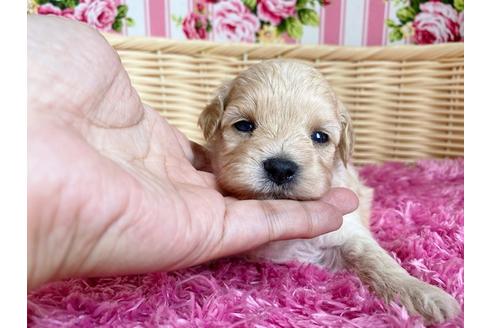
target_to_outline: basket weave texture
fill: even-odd
[[[160,112],[191,139],[198,142],[203,142],[202,134],[197,125],[197,119],[201,111],[214,94],[215,89],[225,80],[233,78],[240,72],[253,64],[265,59],[280,58],[300,59],[310,62],[326,77],[351,113],[355,132],[355,150],[353,160],[355,164],[375,163],[386,161],[412,161],[423,158],[462,157],[464,150],[464,47],[462,43],[454,43],[426,46],[359,47],[235,44],[223,44],[201,41],[188,41],[184,42],[148,37],[126,37],[115,35],[105,35],[109,42],[117,50],[134,86],[144,102]]]

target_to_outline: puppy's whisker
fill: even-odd
[[[255,164],[259,165],[261,164],[260,160],[255,157],[251,156],[249,156],[247,157],[255,163]]]

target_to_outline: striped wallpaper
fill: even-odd
[[[297,42],[304,44],[369,45],[386,45],[390,43],[388,35],[389,31],[385,24],[386,19],[395,17],[398,7],[392,1],[378,0],[332,0],[328,6],[315,8],[320,16],[320,24],[316,27],[305,26],[303,37]],[[133,18],[135,22],[134,26],[124,27],[122,33],[126,35],[147,36],[156,36],[182,40],[186,39],[181,27],[176,25],[172,17],[183,17],[193,10],[195,4],[195,0],[123,0],[129,7],[128,16]],[[207,37],[211,40],[220,41],[212,31]],[[402,43],[406,41],[398,41],[391,44]],[[208,10],[212,10],[212,5],[208,5]]]

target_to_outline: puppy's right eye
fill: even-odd
[[[238,131],[243,132],[251,132],[255,129],[255,125],[251,122],[249,121],[244,120],[237,122],[233,125]]]

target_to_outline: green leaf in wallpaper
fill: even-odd
[[[387,19],[385,22],[388,27],[393,28],[399,27],[399,26],[396,22],[391,19]]]
[[[120,19],[126,17],[128,11],[128,7],[125,5],[119,5],[117,8],[117,14],[116,19]]]
[[[402,7],[404,8],[400,8],[396,13],[396,15],[401,22],[402,23],[404,24],[413,20],[416,14],[416,11],[411,7]]]
[[[131,17],[126,17],[126,25],[130,27],[135,25],[135,23],[134,19],[130,18]]]
[[[253,11],[255,9],[257,2],[257,0],[243,0],[243,2],[249,9]]]
[[[65,0],[65,6],[68,8],[72,8],[76,7],[79,3],[79,0]]]
[[[117,21],[116,19],[112,25],[112,29],[115,31],[120,32],[122,28],[123,24],[122,25],[122,21],[121,19],[117,19]]]
[[[412,7],[416,13],[420,12],[420,4],[425,2],[428,0],[410,0],[410,7]]]
[[[455,0],[441,0],[442,3],[448,4],[452,6],[454,1]]]
[[[420,4],[431,1],[432,0],[410,0],[409,2],[411,7],[415,10],[416,14],[420,12]],[[408,0],[393,0],[393,2],[397,5],[406,5],[408,4]],[[454,0],[440,0],[439,2],[445,3],[446,4],[453,5]]]
[[[280,34],[281,34],[287,31],[287,23],[285,19],[283,20],[282,20],[280,24],[277,27],[277,33]]]
[[[456,9],[456,10],[460,12],[464,10],[464,0],[454,0],[454,3],[453,4]]]
[[[403,38],[403,34],[400,28],[395,28],[390,32],[389,36],[389,40],[392,42],[401,40]]]
[[[298,9],[303,8],[311,1],[309,0],[298,0],[296,4],[296,8]]]
[[[305,8],[298,10],[298,16],[301,23],[305,25],[318,26],[319,24],[319,17],[316,11],[311,9]]]
[[[72,8],[76,7],[79,3],[79,0],[36,0],[36,4],[37,3],[40,5],[50,3],[57,7],[61,9]]]
[[[173,15],[175,14],[171,15],[171,19],[178,27],[182,25],[183,18],[175,15]]]
[[[317,3],[321,6],[324,6],[328,4],[327,2],[330,2],[327,0],[298,0],[296,4],[296,9],[300,9],[310,7],[314,9],[315,8]]]
[[[300,21],[296,18],[292,17],[288,17],[285,21],[286,21],[286,28],[287,32],[291,37],[295,39],[299,39],[302,37],[303,33],[303,27]]]

